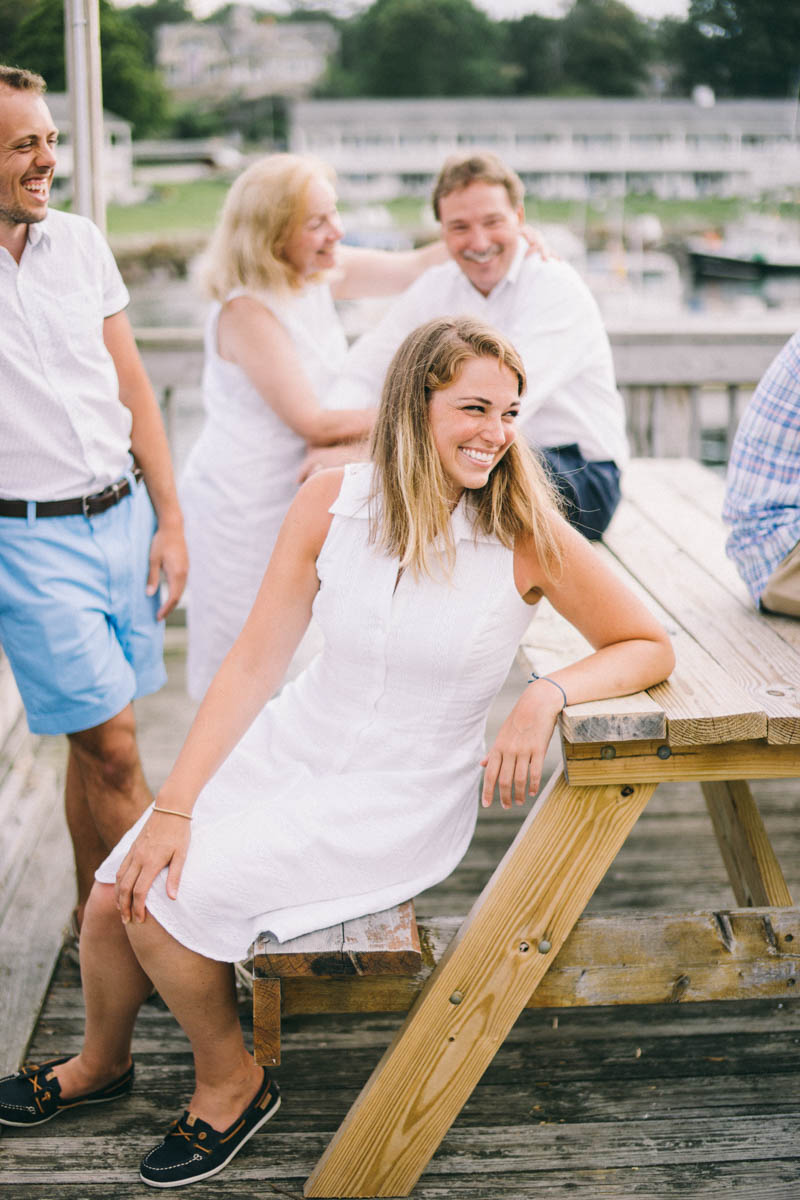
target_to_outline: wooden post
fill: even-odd
[[[559,772],[549,783],[433,974],[400,1031],[376,1068],[305,1186],[306,1197],[405,1196],[409,1193],[554,958],[655,789],[656,784],[572,787]]]
[[[280,1065],[281,1058],[280,1045],[281,1019],[281,980],[277,978],[256,978],[253,982],[254,1050],[255,1061],[260,1065],[270,1067]]]
[[[737,903],[742,906],[791,906],[793,901],[749,786],[745,781],[703,782],[701,785],[716,836]]]

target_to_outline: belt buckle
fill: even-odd
[[[82,515],[88,519],[93,515],[92,504],[96,503],[101,506],[95,511],[103,512],[117,504],[124,493],[123,489],[128,486],[128,480],[123,478],[115,481],[100,492],[80,498]]]

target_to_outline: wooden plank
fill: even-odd
[[[663,782],[671,780],[719,780],[800,778],[800,744],[773,745],[761,740],[715,746],[691,746],[673,747],[665,743],[649,742],[623,742],[587,745],[565,743],[563,747],[566,770],[569,780],[577,786],[605,783]]]
[[[633,460],[626,469],[623,482],[623,492],[645,516],[651,519],[718,580],[738,602],[748,609],[755,611],[752,599],[732,560],[725,553],[725,544],[729,531],[720,521],[725,492],[724,478],[690,459],[669,460]],[[760,612],[759,617],[796,652],[800,653],[800,622],[792,618]]]
[[[650,460],[632,462],[626,470],[623,481],[624,498],[684,550],[696,564],[713,575],[743,608],[752,608],[752,602],[732,560],[725,554],[725,543],[728,531],[721,521],[721,495],[719,509],[712,514],[698,504],[691,493],[698,480],[698,472],[690,460],[675,460],[668,464],[670,470],[652,469]],[[712,473],[701,467],[700,471],[713,477]]]
[[[655,788],[651,785],[626,788],[573,788],[558,773],[547,785],[466,921],[435,970],[420,997],[306,1184],[306,1196],[384,1196],[407,1195],[472,1091],[528,999],[541,980]]]
[[[696,413],[698,401],[697,390],[689,387],[654,387],[651,419],[652,437],[652,453],[658,457],[671,459],[690,453],[693,442],[697,441],[697,431],[698,419]]]
[[[744,689],[737,687],[726,672],[694,637],[690,635],[641,583],[631,575],[606,547],[601,545],[597,550],[608,566],[622,577],[625,583],[647,606],[669,633],[676,656],[676,666],[668,680],[648,690],[648,694],[664,711],[668,726],[668,740],[675,745],[699,745],[766,737],[767,717],[761,705]]]
[[[36,845],[54,810],[61,809],[61,787],[58,775],[37,753],[40,743],[38,738],[32,737],[24,726],[17,726],[4,748],[13,760],[0,785],[0,920],[4,916],[19,884],[28,870],[31,856],[36,853]]]
[[[59,805],[51,809],[50,817],[42,829],[34,850],[26,860],[24,873],[8,902],[0,927],[0,994],[3,999],[0,1009],[0,1075],[15,1071],[21,1063],[37,1019],[62,943],[64,927],[75,898],[75,886],[71,847],[62,811]]]
[[[793,903],[791,895],[749,786],[745,781],[719,782],[705,782],[701,785],[729,878],[738,904],[754,906],[771,905],[789,905]]]
[[[23,713],[22,701],[13,676],[8,660],[0,647],[0,747],[2,746]]]
[[[253,980],[253,1044],[255,1061],[261,1066],[279,1066],[281,1059],[281,980],[272,978],[258,978]]]
[[[601,1167],[646,1167],[685,1163],[696,1165],[758,1161],[763,1176],[778,1149],[796,1163],[796,1114],[777,1112],[767,1121],[758,1116],[696,1118],[690,1123],[674,1117],[631,1114],[627,1121],[509,1123],[485,1129],[465,1128],[453,1130],[422,1183],[423,1195],[453,1198],[459,1196],[458,1179],[469,1172],[484,1190],[469,1191],[481,1200],[505,1195],[521,1172],[530,1172],[534,1183],[525,1200],[538,1197],[550,1171],[569,1167],[576,1180],[583,1171],[598,1172],[596,1178],[602,1181]],[[45,1137],[9,1138],[3,1148],[9,1159],[2,1181],[24,1189],[46,1175],[52,1195],[66,1185],[78,1188],[97,1177],[98,1168],[110,1187],[107,1197],[131,1182],[131,1163],[121,1161],[119,1138],[112,1132],[66,1136],[62,1129]],[[269,1152],[257,1148],[265,1144],[257,1137],[226,1171],[223,1183],[206,1185],[201,1194],[220,1200],[231,1193],[259,1199],[275,1194],[297,1199],[296,1191],[269,1187],[269,1180],[301,1179],[320,1144],[320,1135],[313,1132],[287,1133],[275,1125],[265,1137]],[[135,1162],[152,1147],[152,1135],[137,1129],[126,1138],[130,1158]],[[756,1193],[740,1193],[740,1200],[762,1200],[761,1189]],[[229,1186],[248,1181],[249,1190],[230,1193]],[[696,1190],[683,1188],[673,1194],[697,1198]],[[438,1177],[447,1190],[430,1192]],[[663,1200],[664,1192],[638,1193]],[[136,1179],[137,1192],[121,1193],[142,1196],[141,1183]],[[578,1194],[594,1197],[597,1193],[587,1188]],[[623,1185],[620,1200],[631,1193]],[[576,1194],[567,1186],[562,1195]],[[14,1200],[29,1194],[20,1190]]]
[[[630,696],[568,706],[560,716],[561,735],[572,741],[592,741],[631,738],[658,738],[666,735],[666,717],[661,706],[644,691]],[[520,650],[526,670],[546,675],[591,653],[593,648],[581,634],[544,599],[536,605],[535,614],[522,640]]]
[[[800,973],[800,909],[771,907],[782,901],[771,901],[769,907],[673,914],[645,913],[584,914],[577,923],[525,1007],[573,1007],[696,1002],[793,995]],[[407,1012],[460,925],[459,917],[420,921],[420,933],[426,956],[422,969],[414,976],[343,980],[293,979],[283,981],[283,1016],[355,1012]]]
[[[258,976],[287,977],[309,975],[330,977],[369,974],[413,974],[421,966],[421,955],[413,902],[408,901],[400,905],[280,943],[263,933],[254,946],[254,974]]]
[[[672,640],[677,660],[675,669],[666,683],[630,696],[569,706],[560,717],[560,732],[570,742],[609,741],[666,737],[676,745],[707,744],[767,736],[767,717],[762,707],[745,690],[738,688],[707,651],[676,622],[604,546],[598,546],[596,551],[665,626]],[[520,645],[526,667],[545,675],[592,652],[589,643],[543,599]]]
[[[689,632],[714,658],[739,688],[744,689],[767,715],[767,738],[776,744],[800,743],[800,697],[797,681],[800,676],[800,662],[786,642],[760,614],[732,602],[728,591],[653,523],[627,502],[620,505],[604,540],[626,569],[657,597],[676,622]]]

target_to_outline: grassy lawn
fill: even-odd
[[[215,224],[222,204],[229,187],[229,180],[202,180],[197,182],[162,185],[154,189],[152,197],[142,203],[127,206],[109,205],[107,211],[108,230],[111,235],[177,233],[211,230]]]
[[[661,200],[651,196],[627,196],[623,206],[619,198],[598,199],[587,205],[575,201],[543,200],[528,196],[525,212],[532,223],[565,223],[581,235],[607,231],[618,232],[623,219],[626,225],[637,214],[652,213],[658,217],[667,237],[721,226],[742,216],[749,209],[775,212],[780,210],[782,215],[798,217],[798,205],[753,204],[737,198],[710,198],[695,200]],[[198,182],[163,185],[154,189],[152,197],[143,203],[129,206],[110,205],[107,214],[109,234],[169,234],[210,230],[214,226],[230,182],[225,180],[203,180]],[[400,197],[386,204],[399,228],[417,231],[422,227],[423,212],[429,212],[429,201],[420,198]]]

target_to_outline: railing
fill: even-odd
[[[619,386],[625,400],[632,452],[636,455],[663,457],[686,456],[712,463],[724,463],[743,409],[757,380],[794,330],[790,316],[767,313],[744,324],[741,319],[686,317],[669,319],[647,328],[609,327]],[[161,400],[176,461],[180,466],[202,423],[200,388],[202,365],[202,336],[198,329],[140,329],[137,337],[150,377]]]

